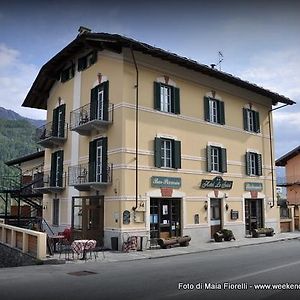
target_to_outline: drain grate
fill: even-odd
[[[75,272],[67,273],[67,274],[75,276],[84,276],[97,274],[96,272],[88,271],[79,271]]]

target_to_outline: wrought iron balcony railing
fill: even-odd
[[[92,108],[90,103],[75,110],[70,113],[70,129],[77,132],[82,135],[90,135],[91,131],[94,130],[102,131],[106,129],[108,125],[109,125],[113,122],[114,104],[108,103],[107,107],[100,110]]]
[[[68,125],[69,124],[65,123],[61,126],[58,126],[53,123],[54,122],[50,122],[36,129],[36,133],[37,143],[42,146],[46,148],[52,148],[52,147],[61,145],[65,142],[67,138],[68,129]]]
[[[73,186],[77,189],[81,191],[87,191],[91,189],[100,189],[112,183],[112,164],[108,164],[104,172],[103,169],[97,172],[97,168],[95,164],[84,163],[86,164],[82,164],[74,166],[70,166],[68,171],[69,179],[69,186]]]
[[[43,177],[43,179],[38,181],[38,184],[34,185],[33,189],[43,194],[60,192],[64,190],[66,186],[66,173],[64,173],[60,175],[58,174],[51,176],[51,171],[47,171],[49,172],[44,172]]]

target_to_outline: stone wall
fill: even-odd
[[[6,245],[2,243],[0,243],[0,268],[9,267],[25,266],[30,265],[36,265],[38,260],[35,258],[30,256],[30,255],[23,253],[18,249],[13,248]]]

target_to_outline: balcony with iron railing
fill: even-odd
[[[63,126],[57,126],[52,122],[50,122],[36,129],[36,133],[37,143],[38,144],[46,148],[52,148],[56,146],[60,146],[65,142],[67,138],[68,128],[68,124],[64,122]]]
[[[77,190],[82,191],[88,191],[92,189],[97,190],[102,190],[112,183],[112,164],[108,164],[105,172],[97,173],[95,164],[84,163],[86,164],[82,164],[74,166],[70,166],[68,171],[69,179],[69,186],[74,186]]]
[[[283,187],[295,185],[300,185],[300,176],[290,176],[286,177],[277,177],[276,181],[276,185],[280,187],[280,186]]]
[[[86,136],[91,134],[92,130],[102,131],[106,130],[109,125],[113,123],[114,104],[109,103],[107,108],[100,111],[96,111],[91,109],[91,104],[89,103],[75,110],[70,113],[70,130],[74,131],[82,135],[86,135]]]
[[[60,192],[64,190],[66,186],[66,173],[64,173],[60,176],[51,176],[51,172],[49,170],[48,172],[44,172],[42,176],[43,176],[42,180],[38,181],[37,182],[37,183],[33,185],[33,189],[37,192],[39,192],[45,194],[52,193],[56,193]]]

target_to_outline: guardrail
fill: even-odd
[[[0,222],[0,242],[9,246],[19,249],[24,253],[29,254],[37,258],[38,259],[42,259],[46,258],[47,240],[47,234],[42,232],[35,231],[9,225],[4,224]]]

